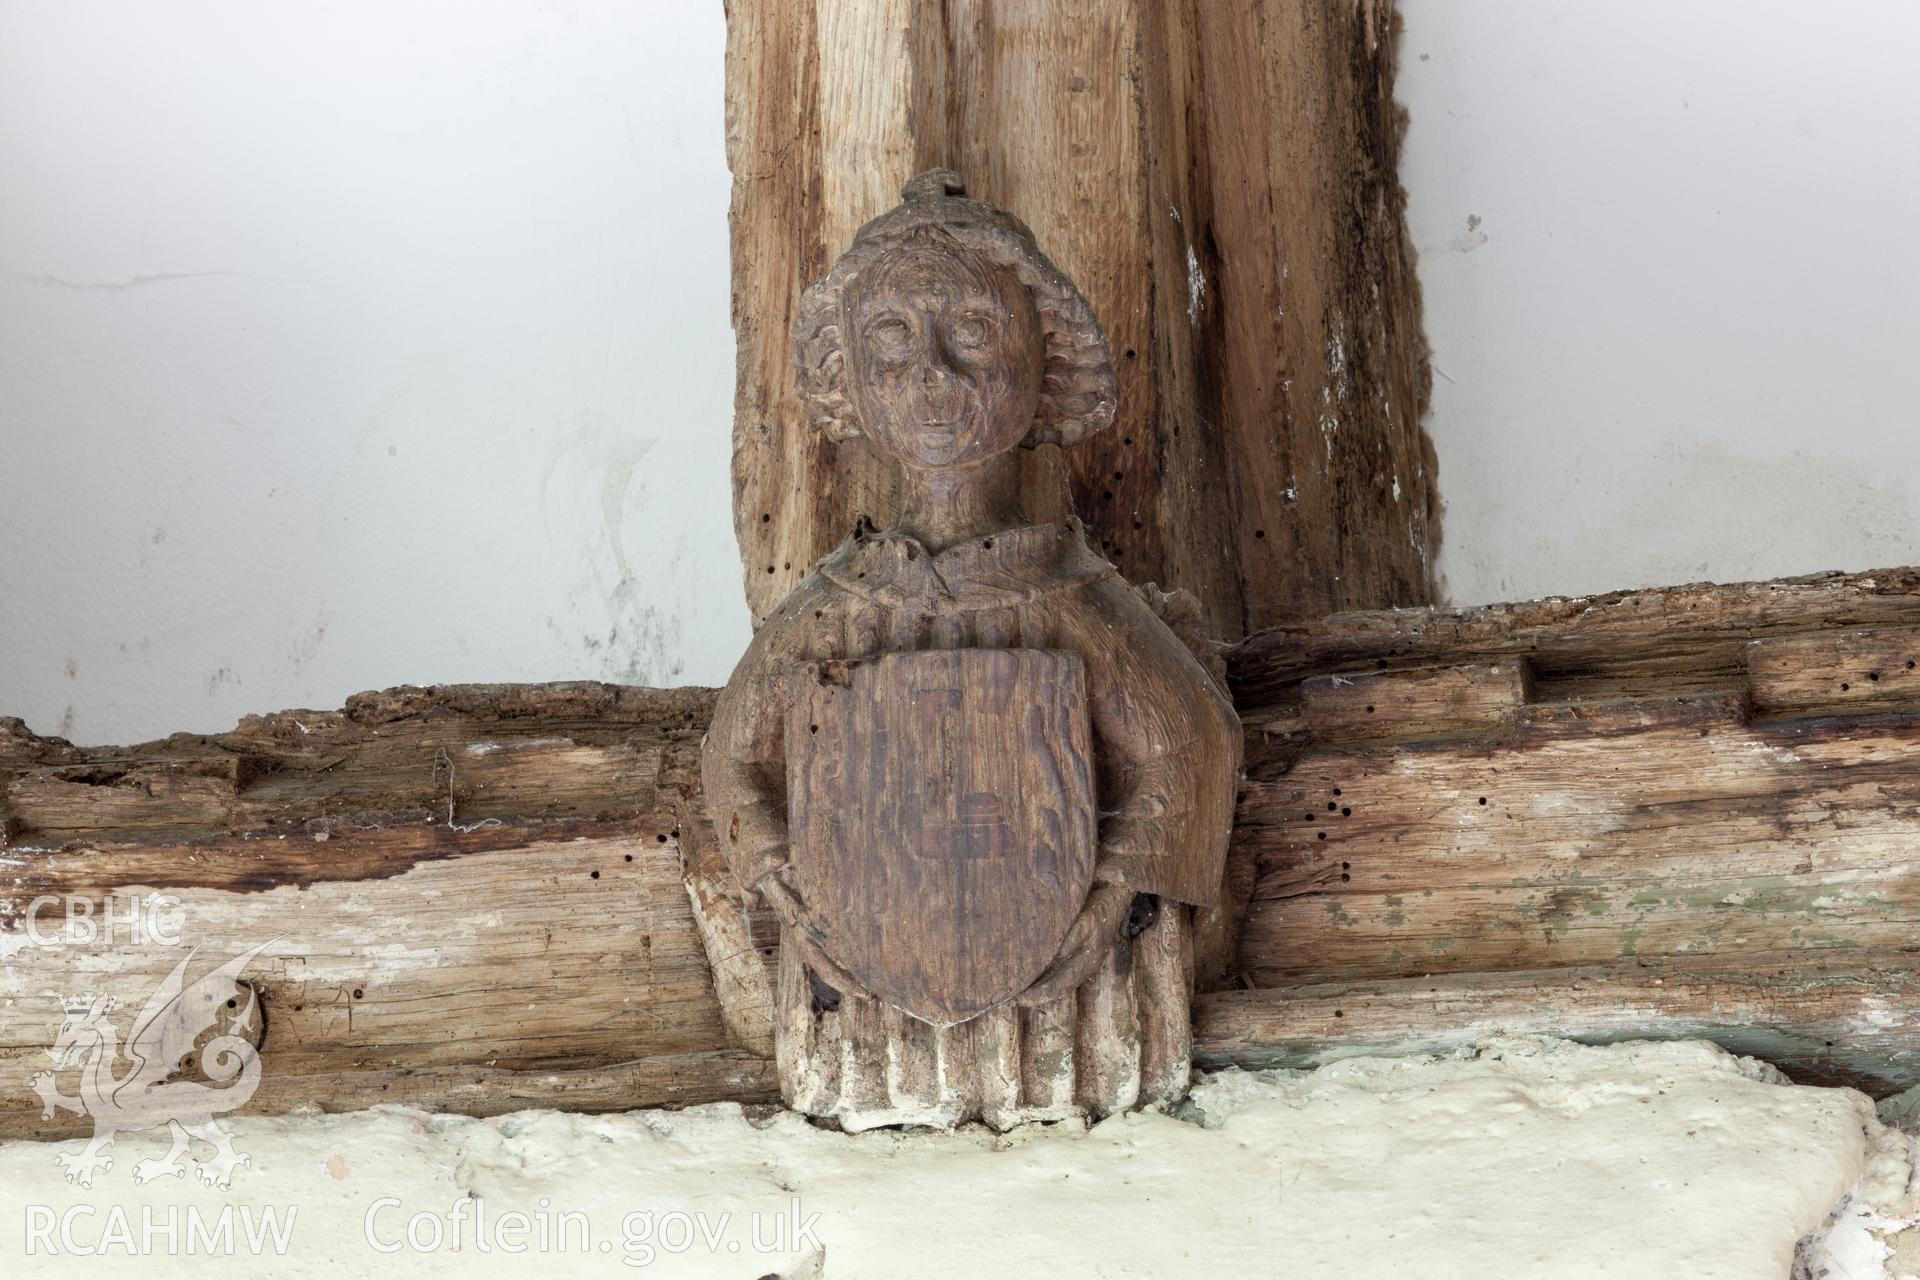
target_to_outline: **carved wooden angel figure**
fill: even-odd
[[[764,623],[720,698],[703,753],[706,800],[729,865],[744,888],[768,902],[783,924],[776,992],[777,1071],[788,1105],[853,1130],[889,1124],[1015,1123],[1105,1114],[1183,1095],[1189,1078],[1192,910],[1217,898],[1239,767],[1239,723],[1216,681],[1135,588],[1087,544],[1079,523],[1030,525],[1020,511],[1016,446],[1075,443],[1112,421],[1115,379],[1104,334],[1077,289],[1042,254],[1022,221],[965,195],[954,174],[935,170],[910,182],[898,207],[864,226],[831,271],[804,293],[793,330],[799,383],[811,422],[840,441],[858,437],[901,465],[902,513],[890,529],[861,522]]]

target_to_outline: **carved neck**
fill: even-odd
[[[1018,457],[1008,452],[969,469],[932,471],[909,467],[902,468],[902,506],[893,529],[914,539],[936,554],[959,543],[1024,525],[1026,520],[1020,498]]]

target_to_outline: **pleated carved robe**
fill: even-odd
[[[1007,530],[932,554],[911,538],[861,528],[815,570],[764,623],[717,704],[702,758],[707,804],[730,868],[748,889],[788,861],[786,722],[790,672],[802,664],[937,649],[1035,649],[1076,652],[1083,660],[1093,748],[1100,874],[1137,892],[1127,927],[1090,978],[1062,999],[1025,1007],[1009,1001],[955,1026],[935,1027],[869,996],[839,991],[812,971],[795,946],[781,946],[776,994],[776,1066],[788,1105],[855,1130],[890,1124],[949,1125],[977,1118],[1001,1130],[1024,1121],[1102,1115],[1183,1095],[1189,1077],[1192,907],[1213,904],[1219,893],[1238,771],[1238,723],[1216,680],[1135,589],[1087,545],[1078,521]]]

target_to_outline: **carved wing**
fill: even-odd
[[[172,970],[147,1001],[129,1033],[125,1051],[136,1067],[126,1078],[126,1082],[143,1088],[174,1072],[202,1034],[217,1025],[229,999],[233,998],[240,974],[265,949],[281,939],[277,937],[257,945],[187,984],[185,974],[199,947],[193,948]]]

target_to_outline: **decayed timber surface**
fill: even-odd
[[[1255,637],[1228,654],[1248,738],[1248,770],[1232,848],[1248,911],[1237,978],[1196,1006],[1196,1055],[1203,1064],[1304,1064],[1357,1052],[1458,1043],[1495,1029],[1544,1030],[1586,1039],[1702,1034],[1777,1062],[1798,1078],[1891,1092],[1920,1080],[1920,570],[1903,570],[1480,608],[1348,614]],[[83,750],[0,720],[0,985],[0,1132],[77,1132],[77,1121],[42,1123],[26,1078],[46,1065],[64,994],[115,993],[136,1008],[183,951],[125,942],[35,945],[21,919],[40,894],[119,902],[155,890],[178,898],[182,941],[212,962],[279,937],[253,971],[266,1016],[258,1110],[357,1108],[384,1100],[484,1113],[540,1104],[596,1109],[775,1096],[767,1056],[771,923],[734,903],[700,811],[695,761],[712,693],[569,684],[395,690],[351,699],[345,710],[262,715],[223,735]]]
[[[1027,460],[1023,506],[1037,521],[1077,512],[1097,545],[1132,580],[1188,590],[1202,602],[1209,634],[1228,638],[1337,609],[1430,602],[1439,523],[1430,446],[1419,423],[1431,384],[1397,166],[1403,119],[1393,100],[1396,19],[1392,6],[1339,0],[1213,4],[1198,0],[1034,1],[1013,6],[966,0],[733,0],[728,7],[727,100],[737,372],[733,472],[735,522],[754,619],[765,617],[864,514],[883,527],[896,512],[892,469],[860,443],[835,444],[808,428],[795,390],[787,337],[795,300],[914,173],[937,166],[957,170],[974,196],[1020,214],[1057,266],[1078,283],[1109,337],[1119,379],[1117,424],[1071,454],[1044,447]]]
[[[1704,585],[1487,607],[1351,613],[1255,636],[1229,654],[1232,682],[1247,722],[1250,769],[1234,831],[1237,864],[1252,883],[1240,957],[1243,990],[1214,995],[1197,1014],[1202,1055],[1211,1061],[1307,1062],[1378,1046],[1453,1043],[1502,1025],[1596,1039],[1697,1033],[1775,1060],[1804,1081],[1853,1083],[1880,1093],[1920,1081],[1920,570],[1904,569],[1725,586]]]
[[[387,1101],[484,1113],[544,1104],[606,1110],[640,1103],[774,1097],[770,1064],[725,1025],[680,865],[681,815],[713,693],[564,684],[433,687],[357,696],[341,712],[296,711],[248,719],[229,735],[177,737],[131,749],[76,749],[0,720],[6,846],[1,851],[0,1132],[72,1131],[71,1117],[43,1126],[26,1078],[43,1067],[60,1019],[60,995],[84,991],[121,997],[120,1031],[184,951],[131,941],[125,924],[105,943],[36,946],[24,919],[37,895],[78,895],[117,907],[153,891],[177,898],[180,941],[211,964],[263,941],[280,938],[245,976],[259,987],[266,1023],[257,1110],[346,1109]],[[42,938],[61,929],[61,907],[41,905],[34,921]]]

